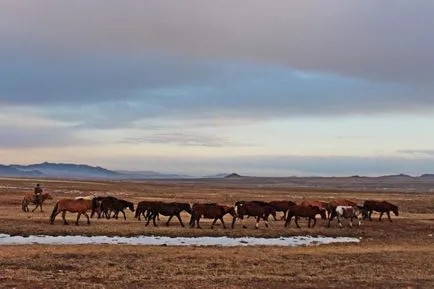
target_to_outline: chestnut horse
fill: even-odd
[[[256,216],[256,223],[255,228],[257,229],[259,226],[259,220],[262,218],[264,221],[266,227],[268,228],[268,219],[269,215],[275,214],[275,208],[270,205],[264,202],[258,201],[237,201],[235,204],[235,215],[233,218],[231,227],[234,228],[235,223],[237,218],[239,218],[243,228],[247,228],[243,223],[244,215],[252,216]]]
[[[328,218],[327,209],[328,202],[325,202],[317,200],[304,200],[299,204],[302,206],[315,206],[319,208],[322,212],[323,213],[320,213],[322,219],[325,220]]]
[[[226,227],[223,219],[224,215],[230,213],[233,217],[236,216],[234,207],[230,206],[221,205],[214,203],[209,203],[201,204],[195,203],[192,207],[192,212],[190,222],[190,227],[193,228],[197,223],[197,228],[201,228],[199,222],[201,217],[210,219],[214,219],[211,225],[212,230],[215,224],[219,219],[226,230]]]
[[[96,197],[91,200],[81,199],[62,199],[57,202],[50,217],[50,223],[53,224],[56,217],[62,211],[62,218],[65,225],[69,225],[65,218],[66,212],[78,213],[77,218],[75,223],[78,227],[78,222],[82,213],[84,215],[87,217],[87,222],[90,226],[90,220],[87,211],[90,210],[94,211],[97,204]]]
[[[160,202],[156,202],[148,209],[147,220],[145,226],[148,226],[152,218],[154,226],[157,226],[155,219],[158,214],[170,217],[166,223],[166,226],[169,226],[169,223],[174,216],[177,217],[182,227],[185,227],[180,216],[181,211],[186,211],[187,213],[192,214],[192,210],[191,209],[190,204],[186,203],[171,202],[171,203]]]
[[[30,203],[32,203],[36,205],[34,209],[31,211],[33,212],[39,207],[40,207],[40,211],[43,212],[42,205],[46,199],[53,199],[51,195],[48,192],[46,193],[41,194],[41,199],[38,203],[36,200],[35,195],[34,193],[29,193],[25,194],[21,203],[22,207],[22,210],[25,212],[29,212],[29,208],[28,207]]]
[[[367,217],[371,222],[372,220],[371,216],[374,210],[375,211],[380,212],[379,222],[380,221],[382,221],[382,217],[384,213],[386,213],[390,222],[392,222],[390,215],[390,211],[391,211],[396,215],[394,216],[399,216],[399,211],[397,206],[386,201],[365,200],[363,208],[367,211]]]
[[[308,223],[308,227],[313,228],[316,224],[316,215],[318,214],[322,214],[320,215],[325,216],[325,212],[321,210],[318,206],[308,206],[294,205],[289,209],[288,214],[284,227],[288,227],[290,225],[292,217],[294,217],[297,228],[301,228],[298,223],[298,217],[305,217],[309,219]],[[313,220],[313,224],[311,227],[311,220]]]

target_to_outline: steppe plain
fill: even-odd
[[[305,235],[320,236],[344,236],[361,238],[359,243],[326,245],[294,248],[261,246],[255,247],[181,247],[159,246],[102,245],[0,245],[0,288],[7,288],[434,288],[434,192],[434,181],[393,177],[387,178],[250,178],[183,180],[115,181],[45,180],[6,178],[0,179],[0,233],[15,235],[89,235],[126,236],[149,235],[174,236],[243,236],[272,237]],[[272,221],[268,229],[261,223],[259,229],[255,230],[252,218],[247,221],[248,229],[242,229],[238,223],[235,229],[224,229],[220,226],[210,229],[211,220],[201,219],[203,229],[182,228],[175,218],[167,228],[164,224],[166,217],[162,217],[159,227],[147,226],[133,218],[133,213],[127,212],[127,220],[91,219],[91,226],[86,225],[83,216],[79,225],[63,226],[59,215],[54,225],[49,224],[48,219],[56,200],[68,197],[91,195],[111,195],[137,203],[142,200],[156,200],[193,202],[216,202],[224,204],[233,204],[238,200],[290,200],[298,202],[304,199],[318,199],[327,201],[336,198],[346,198],[362,204],[365,199],[387,200],[399,206],[400,217],[392,216],[392,224],[385,218],[383,222],[378,222],[378,214],[374,214],[373,222],[365,221],[360,228],[338,228],[336,221],[328,229],[324,220],[318,220],[316,228],[308,229],[306,221],[300,221],[302,229],[283,227],[283,221]],[[21,199],[38,181],[42,184],[46,192],[50,192],[54,199],[44,204],[44,212],[25,213],[21,211]],[[67,213],[67,220],[75,221],[75,214]],[[183,220],[187,224],[190,216],[183,214]],[[228,225],[231,219],[228,215],[225,220]]]

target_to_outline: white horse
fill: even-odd
[[[362,225],[361,224],[362,216],[362,212],[358,207],[348,206],[337,206],[335,210],[338,222],[340,227],[342,228],[342,224],[340,218],[346,218],[346,219],[350,218],[350,222],[348,224],[351,228],[353,224],[353,220],[355,217],[358,221],[358,226]]]

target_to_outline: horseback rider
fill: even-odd
[[[40,203],[42,199],[42,195],[43,191],[41,187],[40,188],[40,184],[37,184],[35,188],[34,187],[35,200],[36,204],[39,204]]]

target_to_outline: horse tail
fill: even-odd
[[[91,206],[91,218],[95,213],[95,211],[98,206],[97,197],[95,197],[92,199]]]
[[[50,217],[50,219],[51,225],[54,221],[54,219],[56,215],[57,211],[59,207],[59,202],[56,202],[56,204],[53,209],[53,211]]]

